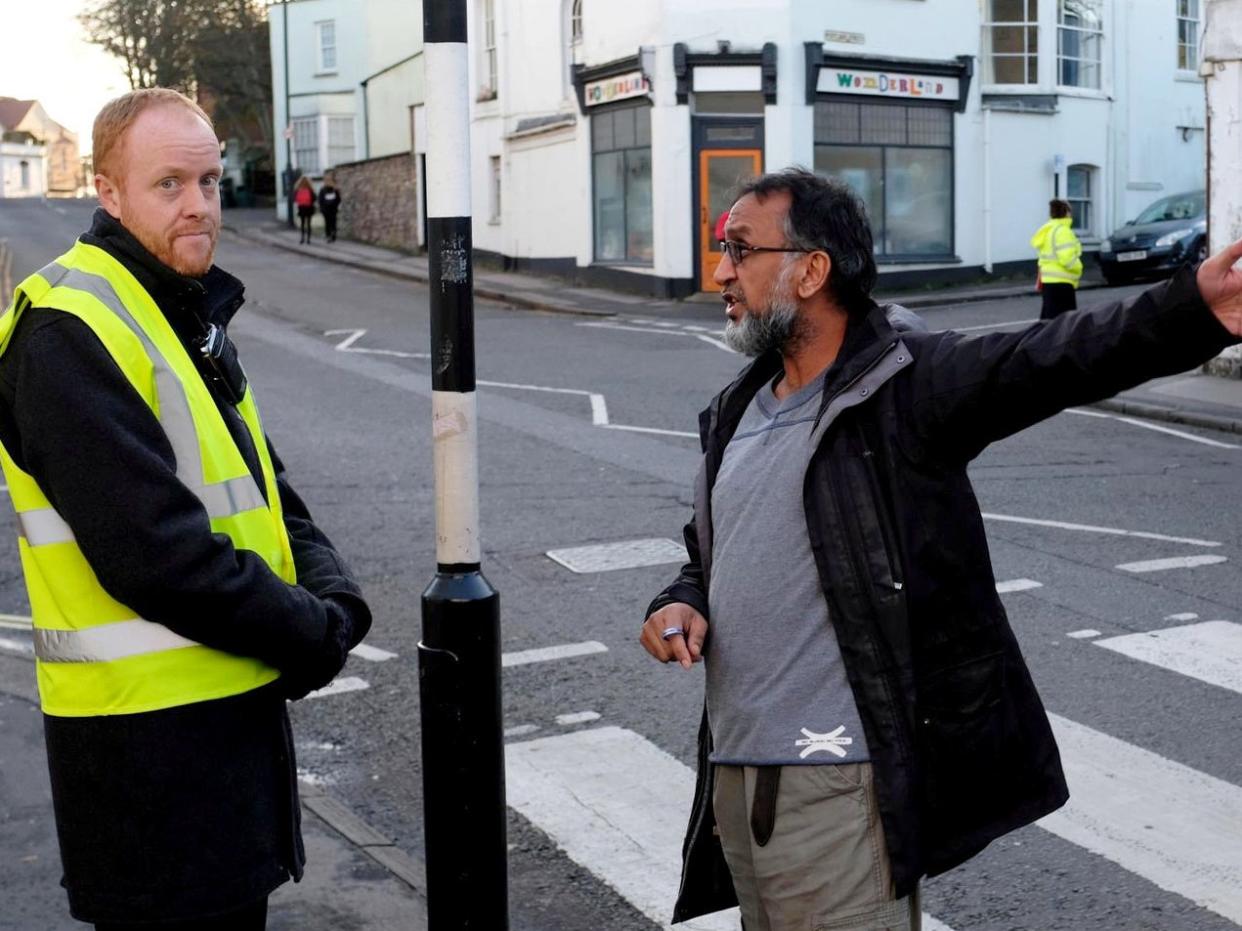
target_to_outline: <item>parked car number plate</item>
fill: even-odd
[[[1133,251],[1118,253],[1116,257],[1117,261],[1122,262],[1142,260],[1147,257],[1147,253],[1144,249],[1137,251]]]

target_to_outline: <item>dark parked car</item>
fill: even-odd
[[[1105,279],[1111,284],[1121,284],[1140,277],[1169,275],[1186,263],[1200,261],[1207,256],[1205,191],[1200,190],[1166,197],[1154,203],[1100,244],[1098,260]]]

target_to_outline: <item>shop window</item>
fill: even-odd
[[[1197,71],[1198,65],[1198,45],[1200,25],[1200,0],[1175,0],[1177,8],[1177,66],[1178,70]]]
[[[988,50],[986,58],[987,69],[986,82],[992,84],[1033,85],[1038,83],[1038,0],[986,0],[985,44]]]
[[[319,148],[319,117],[315,116],[292,120],[293,132],[294,167],[300,174],[315,175],[321,171]]]
[[[318,49],[317,72],[322,73],[331,73],[337,71],[337,49],[334,20],[315,22]]]
[[[1058,0],[1058,84],[1064,86],[1097,89],[1101,88],[1101,69],[1103,33],[1102,0]]]
[[[328,140],[328,166],[334,166],[352,161],[356,158],[354,116],[329,116],[327,120]]]
[[[815,105],[815,171],[848,184],[863,200],[870,218],[877,256],[889,257],[945,256],[953,253],[953,116],[949,107],[822,101]]]
[[[650,106],[644,105],[613,108],[593,113],[591,117],[592,131],[594,250],[596,261],[651,264],[653,258],[652,174],[651,167]]]
[[[1093,166],[1080,164],[1069,166],[1067,172],[1067,200],[1071,208],[1073,230],[1081,234],[1092,235],[1094,230],[1093,191]]]

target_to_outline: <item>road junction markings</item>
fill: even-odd
[[[1095,411],[1090,411],[1079,408],[1068,408],[1065,413],[1104,419],[1116,420],[1130,425],[1158,432],[1216,448],[1233,450],[1242,449],[1241,445],[1214,440],[1184,431],[1171,428],[1132,417]]]
[[[513,652],[503,653],[501,657],[502,668],[506,668],[578,657],[608,652],[608,647],[596,640],[577,643],[559,645]]]
[[[317,699],[344,693],[369,689],[370,685],[366,680],[358,677],[346,676],[336,678],[328,685],[320,689],[307,693],[306,699]]]
[[[593,425],[606,429],[698,439],[698,433],[611,423],[605,395],[585,390],[516,383],[477,380],[476,384],[482,387],[561,394],[588,398],[591,408]],[[336,329],[323,332],[325,336],[345,335],[345,339],[335,347],[337,351],[405,358],[430,359],[430,354],[383,349],[373,349],[356,346],[357,341],[367,333],[367,329]]]

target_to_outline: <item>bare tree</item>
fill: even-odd
[[[267,13],[262,0],[94,0],[79,17],[89,40],[124,62],[131,88],[173,87],[196,99],[212,116],[221,138],[240,140],[244,150],[240,155],[243,161],[255,162],[270,156],[272,144],[272,95]]]

